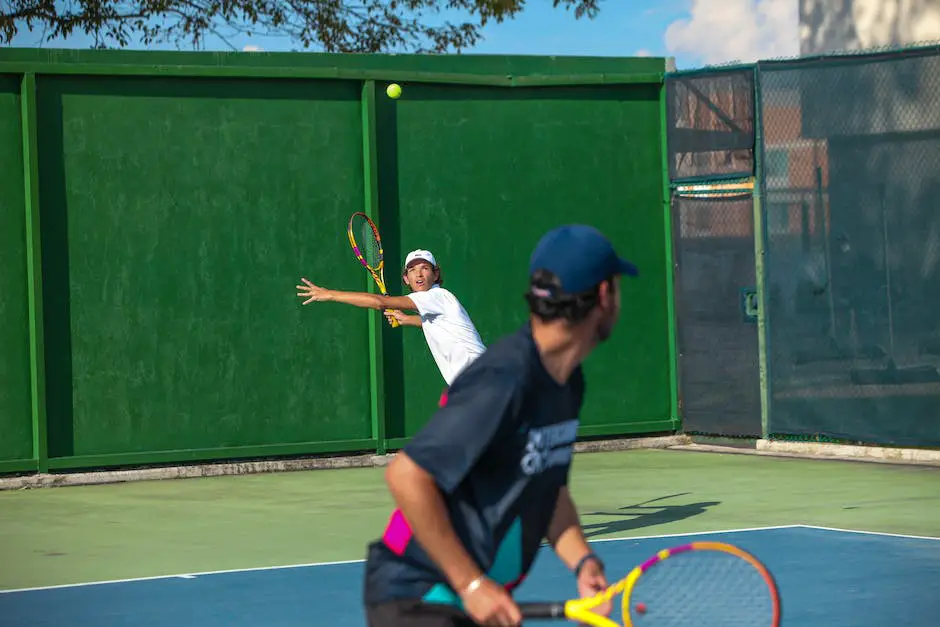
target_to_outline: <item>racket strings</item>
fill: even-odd
[[[356,243],[367,265],[373,269],[378,269],[383,257],[380,244],[370,223],[364,217],[356,215],[353,219],[353,224],[352,229],[356,239]]]
[[[638,579],[630,597],[629,615],[634,625],[641,627],[645,622],[656,627],[702,625],[719,625],[733,627],[769,627],[774,598],[762,574],[744,559],[718,551],[691,551],[686,553],[675,555],[654,566]],[[636,610],[641,603],[645,607],[643,612]]]

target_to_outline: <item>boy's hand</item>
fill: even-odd
[[[304,277],[302,280],[305,285],[297,285],[298,293],[298,297],[307,298],[303,303],[303,305],[309,304],[311,302],[328,300],[329,290],[315,285]]]
[[[399,310],[384,310],[385,317],[390,324],[393,320],[397,320],[399,324],[403,326],[408,323],[408,315]]]

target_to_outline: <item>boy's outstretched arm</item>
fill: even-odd
[[[304,285],[297,285],[298,296],[306,299],[303,303],[304,305],[314,302],[338,302],[362,308],[367,308],[379,310],[388,309],[396,309],[417,310],[414,303],[408,296],[386,296],[364,292],[351,292],[327,289],[316,285],[305,278],[302,278]]]

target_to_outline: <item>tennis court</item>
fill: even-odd
[[[148,482],[0,493],[0,563],[0,626],[52,625],[173,627],[364,625],[360,604],[363,546],[379,532],[390,509],[379,469],[351,469]],[[588,532],[615,579],[657,550],[689,539],[711,537],[737,544],[762,559],[777,577],[787,625],[936,625],[940,603],[940,468],[655,450],[580,454],[574,459],[573,488]],[[527,600],[565,598],[573,593],[573,581],[550,551],[544,552],[518,597]]]

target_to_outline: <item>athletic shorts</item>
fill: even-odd
[[[430,605],[415,601],[402,600],[367,606],[366,610],[368,627],[477,627],[476,623],[465,614],[454,608],[442,605]],[[449,388],[445,388],[439,400],[439,407],[444,407],[447,402],[447,394]]]
[[[476,623],[465,614],[455,608],[443,605],[434,605],[424,604],[418,601],[392,601],[366,607],[367,623],[368,627],[479,627]]]

